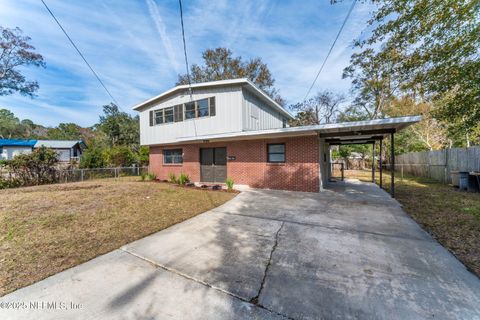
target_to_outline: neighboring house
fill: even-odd
[[[86,146],[83,141],[73,140],[31,140],[9,139],[0,139],[0,159],[12,160],[15,155],[29,153],[34,149],[43,146],[55,150],[58,154],[59,161],[64,162],[77,161],[81,158],[82,153]]]
[[[38,140],[33,148],[38,148],[42,146],[53,149],[58,153],[58,157],[59,161],[64,162],[79,161],[83,151],[86,146],[84,142],[80,140]]]
[[[330,163],[329,151],[330,145],[353,143],[371,143],[420,120],[418,116],[346,123],[293,127],[288,127],[287,122],[294,117],[247,79],[235,79],[178,86],[133,107],[140,113],[140,136],[141,144],[150,146],[150,169],[161,180],[168,179],[169,173],[179,174],[184,173],[188,174],[191,181],[198,183],[224,183],[228,176],[237,184],[251,187],[318,192],[328,180]]]
[[[0,160],[11,160],[15,156],[21,154],[30,153],[32,150],[37,140],[28,140],[6,139],[0,139]]]

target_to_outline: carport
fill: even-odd
[[[375,182],[375,144],[378,140],[380,147],[379,153],[380,159],[379,173],[380,175],[380,187],[382,187],[382,168],[383,140],[390,137],[390,159],[389,163],[390,167],[391,182],[390,191],[392,197],[395,197],[395,156],[394,151],[395,141],[394,137],[395,133],[421,120],[421,116],[411,116],[405,117],[381,119],[335,124],[328,124],[320,126],[318,132],[320,140],[320,149],[323,154],[321,161],[321,172],[322,188],[326,186],[332,175],[331,168],[331,157],[330,146],[358,144],[372,144],[372,182]]]

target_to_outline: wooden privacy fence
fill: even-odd
[[[408,153],[396,156],[395,163],[395,167],[396,171],[415,176],[431,178],[444,183],[451,183],[451,177],[450,173],[453,171],[480,171],[480,145],[468,148],[454,148],[442,150]]]

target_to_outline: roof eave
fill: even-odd
[[[315,135],[320,135],[333,132],[330,130],[340,130],[332,133],[338,133],[351,132],[355,136],[355,132],[374,129],[374,125],[384,126],[385,133],[381,133],[375,134],[384,136],[391,132],[392,128],[399,131],[417,122],[421,121],[422,116],[410,116],[408,117],[402,117],[381,119],[366,121],[349,122],[333,124],[315,125],[295,127],[250,131],[235,132],[226,134],[210,135],[191,137],[180,137],[174,142],[165,144],[193,143],[204,142],[243,140],[266,138],[292,137],[296,136]],[[367,129],[362,129],[362,127],[367,127]]]

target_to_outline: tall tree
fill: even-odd
[[[121,112],[115,104],[111,103],[111,104],[103,106],[104,115],[100,116],[99,122],[96,126],[97,129],[105,134],[108,140],[108,146],[116,146],[120,145],[138,148],[139,144],[139,121],[138,116],[133,117],[124,112]]]
[[[0,26],[0,95],[8,95],[17,92],[23,95],[32,97],[39,87],[37,81],[28,81],[20,71],[20,67],[31,66],[44,67],[45,65],[42,56],[34,51],[36,49],[29,43],[31,38],[23,35],[21,29],[17,28],[13,29],[4,28]]]
[[[6,109],[0,109],[0,138],[7,139],[14,137],[20,137],[23,132],[21,124],[19,119],[10,111]]]
[[[204,62],[203,66],[193,64],[190,69],[190,82],[195,83],[222,80],[241,78],[247,78],[257,85],[261,89],[279,103],[283,105],[284,101],[274,86],[275,81],[267,65],[259,57],[244,61],[241,56],[233,57],[232,51],[226,48],[206,49],[202,54]],[[188,84],[188,75],[178,75],[177,85],[182,84]]]
[[[28,139],[45,138],[47,134],[39,134],[41,130],[48,131],[45,127],[34,123],[29,119],[25,119],[21,120],[14,115],[14,113],[6,109],[0,109],[0,138],[21,138]]]
[[[480,0],[370,0],[378,6],[368,22],[372,31],[364,40],[356,41],[355,46],[361,51],[352,57],[352,62],[345,75],[359,80],[358,75],[367,74],[365,78],[358,82],[359,86],[353,83],[359,97],[364,89],[368,90],[371,83],[362,80],[381,81],[380,87],[387,87],[386,98],[390,96],[393,88],[407,94],[414,93],[426,101],[438,106],[432,113],[445,122],[461,125],[463,131],[468,133],[476,130],[480,122],[480,69]],[[378,77],[368,75],[374,65]]]
[[[327,90],[325,91],[318,92],[316,96],[306,101],[301,102],[291,106],[290,109],[297,112],[295,119],[291,121],[291,125],[295,126],[319,124],[326,123],[332,123],[336,122],[336,118],[340,112],[340,105],[345,99],[344,95],[334,93]]]
[[[422,116],[422,121],[409,127],[400,133],[398,134],[408,137],[404,142],[411,146],[407,150],[417,150],[422,147],[428,150],[438,150],[450,144],[447,138],[446,131],[446,126],[441,124],[438,120],[432,117],[431,112],[433,108],[432,103],[426,102],[417,102],[415,98],[410,96],[405,96],[401,98],[394,98],[391,104],[386,108],[385,113],[389,116],[407,116],[417,114]]]
[[[60,123],[57,127],[49,129],[47,133],[47,137],[50,139],[65,140],[78,140],[82,139],[81,129],[82,129],[79,125],[72,123]]]
[[[384,110],[390,103],[398,87],[392,84],[392,80],[389,68],[387,66],[388,59],[378,62],[373,49],[367,49],[360,53],[354,53],[351,58],[351,65],[344,69],[343,78],[352,78],[352,90],[356,95],[353,101],[352,107],[359,109],[359,111],[365,113],[369,119],[381,118],[384,114]]]

